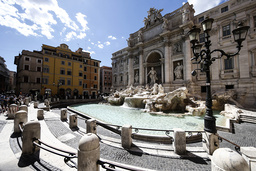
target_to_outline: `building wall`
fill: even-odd
[[[101,86],[101,93],[104,94],[108,94],[112,93],[112,68],[110,67],[104,66],[99,69],[101,70],[100,73],[101,77],[100,81],[101,83],[100,82]]]
[[[155,16],[162,11],[152,8],[148,11],[149,14],[145,21],[144,26],[134,33],[130,34],[128,41],[128,46],[112,54],[113,82],[113,89],[118,91],[124,89],[128,86],[132,85],[134,86],[150,84],[150,79],[148,75],[150,68],[153,67],[157,72],[157,83],[163,84],[166,92],[171,91],[180,87],[185,86],[189,89],[190,93],[194,94],[203,99],[205,98],[205,94],[204,90],[206,77],[204,73],[199,71],[196,77],[191,77],[191,71],[201,66],[193,65],[191,61],[192,56],[191,45],[187,34],[194,24],[201,28],[201,22],[208,16],[215,19],[210,33],[212,44],[211,49],[221,49],[228,53],[235,53],[237,44],[233,41],[232,30],[236,28],[239,22],[243,21],[245,25],[249,25],[250,29],[247,38],[243,43],[243,46],[239,54],[233,58],[231,62],[224,57],[213,62],[211,66],[212,94],[224,93],[231,90],[235,92],[237,101],[244,106],[251,107],[256,107],[256,81],[255,58],[256,41],[255,37],[256,29],[256,1],[251,1],[247,0],[243,1],[230,0],[216,7],[195,16],[193,6],[187,3],[180,8],[163,16],[159,15]],[[175,73],[177,67],[182,68],[181,73],[181,79]],[[157,18],[153,22],[147,23],[151,18]],[[219,53],[213,53],[212,56],[219,57]],[[227,27],[230,34],[227,34]]]
[[[42,96],[46,96],[49,91],[51,96],[55,96],[56,95],[62,98],[66,98],[81,97],[86,95],[87,98],[91,97],[96,98],[99,92],[99,75],[100,61],[91,58],[89,53],[85,52],[84,53],[80,47],[76,52],[71,51],[66,44],[61,44],[60,46],[56,47],[51,46],[43,44],[41,52],[35,51],[32,52],[23,50],[21,55],[15,57],[15,63],[17,66],[17,83],[16,92],[18,95],[21,91],[23,94],[27,94],[31,93],[31,90],[37,90]],[[24,77],[28,77],[28,81],[24,81]],[[42,67],[39,71],[38,67]],[[84,71],[84,67],[88,68]],[[38,82],[38,78],[40,78],[40,82]],[[85,79],[84,75],[88,76]],[[26,60],[27,57],[30,60]],[[41,60],[40,64],[38,60]],[[86,94],[83,92],[87,92]]]

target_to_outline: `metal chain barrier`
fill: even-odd
[[[64,161],[69,167],[73,168],[77,168],[77,164],[75,162],[70,159],[74,158],[78,158],[77,153],[72,152],[65,150],[60,149],[52,146],[46,143],[39,139],[34,138],[36,139],[33,140],[33,144],[38,147],[54,154],[64,157]],[[55,149],[57,151],[54,151]],[[54,150],[52,150],[53,148]],[[47,147],[44,147],[45,146]],[[60,153],[61,152],[63,153]],[[69,162],[71,163],[68,163]]]

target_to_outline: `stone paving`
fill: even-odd
[[[200,170],[204,171],[207,170],[211,170],[211,162],[209,159],[197,157],[181,157],[179,158],[163,157],[152,155],[137,153],[129,152],[129,151],[111,146],[105,143],[101,143],[100,146],[101,158],[122,163],[155,170],[166,170],[170,171],[183,170]],[[86,127],[84,119],[78,119],[79,130],[73,130],[69,129],[67,122],[60,121],[60,109],[54,109],[48,112],[45,111],[45,117],[44,121],[40,121],[40,123],[45,123],[53,137],[57,138],[61,142],[77,150],[80,138],[84,135]],[[251,146],[256,147],[256,124],[244,123],[239,124],[235,124],[235,129],[236,133],[234,134],[222,132],[218,132],[221,136],[241,146]],[[44,160],[45,155],[43,152],[42,159],[38,162],[34,163],[34,165],[24,169],[27,170],[71,170],[69,169],[63,169],[63,160],[55,165],[53,165]],[[18,159],[18,155],[20,155],[21,151],[19,146],[21,142],[19,140],[9,137],[9,144],[13,152]],[[108,136],[114,138],[120,138],[120,136],[109,131],[99,126],[98,125],[97,130],[100,136]],[[9,121],[5,119],[4,120],[2,115],[0,118],[0,134],[3,134],[4,128],[9,125]],[[234,150],[234,145],[231,144],[223,140],[224,141],[220,143],[220,147],[226,147],[230,148]],[[16,166],[15,169],[11,167],[8,169],[0,165],[0,170],[16,170],[17,168]],[[202,146],[201,142],[190,145],[193,146]],[[31,110],[35,110],[30,106]],[[0,147],[0,148],[2,152],[2,147]],[[19,170],[22,168],[17,169]]]

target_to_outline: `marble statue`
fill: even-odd
[[[180,79],[184,78],[183,77],[183,72],[182,74],[183,66],[184,65],[180,65],[179,61],[177,64],[177,65],[174,70],[175,80]]]
[[[151,85],[155,84],[158,79],[157,77],[157,73],[154,69],[154,67],[151,67],[151,69],[147,75],[148,76],[149,76],[151,80],[150,79],[150,83]]]

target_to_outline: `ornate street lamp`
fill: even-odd
[[[213,116],[212,107],[211,83],[210,78],[210,65],[211,65],[213,61],[222,57],[222,56],[226,56],[228,59],[238,54],[241,49],[242,45],[242,43],[246,38],[248,30],[250,27],[249,26],[245,26],[244,27],[242,23],[239,23],[238,27],[232,31],[235,43],[236,41],[237,43],[237,52],[230,54],[225,53],[224,51],[220,49],[210,50],[211,42],[209,39],[210,38],[209,31],[211,31],[212,25],[214,19],[210,18],[206,18],[201,24],[205,35],[204,49],[201,50],[203,44],[199,44],[199,34],[201,30],[201,29],[195,26],[188,32],[191,44],[192,44],[192,49],[194,57],[190,61],[194,60],[193,64],[198,64],[202,63],[203,67],[199,69],[193,70],[191,74],[194,76],[197,74],[195,70],[199,70],[206,73],[206,113],[204,119],[204,130],[207,132],[214,133],[218,132],[216,130],[215,117]],[[211,54],[215,52],[219,52],[221,53],[220,57],[211,57]]]

